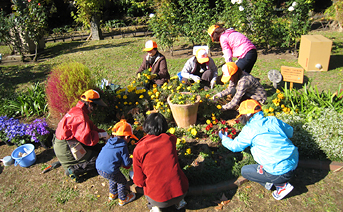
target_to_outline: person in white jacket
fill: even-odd
[[[277,188],[271,195],[277,200],[280,200],[292,191],[294,187],[288,182],[293,176],[298,163],[298,148],[294,146],[289,138],[291,138],[293,134],[293,128],[289,125],[285,123],[273,116],[264,117],[261,106],[256,100],[249,99],[240,103],[239,112],[239,116],[237,117],[242,124],[245,125],[239,134],[234,140],[228,137],[220,131],[219,135],[222,140],[223,146],[234,152],[240,152],[249,147],[254,160],[259,164],[253,164],[242,167],[241,173],[244,178],[252,181],[257,182],[270,191],[273,185]]]
[[[206,86],[213,88],[216,83],[218,72],[217,67],[214,62],[213,59],[208,56],[207,52],[204,48],[200,48],[196,51],[196,55],[187,60],[181,72],[181,81],[186,84],[188,84],[190,80],[194,82],[199,82]]]

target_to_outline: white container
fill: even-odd
[[[9,166],[13,164],[14,162],[13,158],[10,156],[6,156],[2,159],[1,159],[4,165],[5,166]]]

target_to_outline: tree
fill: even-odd
[[[75,4],[77,8],[77,14],[72,13],[73,18],[78,22],[83,24],[84,26],[89,27],[90,27],[91,31],[90,37],[94,40],[98,40],[102,39],[102,34],[100,26],[100,22],[101,10],[102,9],[104,4],[105,4],[105,0],[76,0]]]

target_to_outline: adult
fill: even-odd
[[[144,193],[148,201],[148,207],[154,211],[159,211],[159,208],[166,208],[175,205],[177,209],[184,207],[186,203],[183,199],[187,192],[189,187],[188,180],[181,168],[178,161],[178,156],[176,148],[176,141],[177,139],[175,135],[167,133],[168,127],[167,121],[163,115],[159,113],[153,113],[148,116],[143,124],[143,130],[147,135],[138,141],[133,153],[133,173],[134,171],[133,181],[138,187],[143,187]]]
[[[151,68],[151,73],[152,75],[156,75],[156,77],[151,80],[149,84],[156,84],[160,86],[162,85],[170,79],[170,75],[168,71],[166,59],[162,54],[158,51],[156,42],[152,40],[148,40],[145,44],[145,48],[142,50],[147,52],[147,54],[144,58],[142,63],[139,69],[136,74],[139,74],[145,70]]]
[[[280,200],[292,191],[293,187],[289,182],[293,175],[298,163],[298,149],[292,143],[290,139],[293,135],[293,128],[289,125],[285,123],[273,116],[264,117],[260,104],[255,100],[250,99],[240,103],[238,120],[244,125],[243,129],[235,139],[232,139],[224,135],[220,131],[219,136],[221,137],[223,146],[234,152],[240,152],[249,146],[252,155],[254,159],[258,164],[247,165],[242,167],[241,172],[242,176],[251,181],[257,182],[270,191],[273,185],[277,188],[271,195],[277,200]]]
[[[76,105],[68,111],[60,121],[57,127],[53,144],[53,148],[56,155],[62,166],[65,170],[66,175],[70,176],[75,181],[79,181],[79,176],[89,171],[95,170],[95,165],[96,159],[102,147],[102,146],[98,144],[100,138],[107,140],[110,136],[103,130],[97,128],[89,118],[88,114],[89,114],[97,108],[97,105],[103,106],[107,106],[100,97],[99,93],[94,90],[88,90],[82,94],[81,99]]]
[[[225,96],[232,93],[233,97],[232,100],[228,103],[222,106],[222,110],[232,110],[238,107],[241,102],[247,99],[253,99],[257,101],[261,104],[264,104],[267,99],[267,94],[265,90],[258,80],[251,75],[243,71],[238,67],[236,63],[232,62],[227,62],[222,68],[223,75],[221,81],[226,84],[229,80],[229,86],[224,90],[214,95],[212,99],[216,100],[217,99]]]
[[[205,86],[211,87],[211,89],[213,88],[216,83],[217,78],[218,74],[217,67],[214,62],[212,58],[208,56],[207,51],[203,48],[199,48],[196,52],[195,56],[194,56],[187,60],[181,72],[181,77],[182,77],[181,81],[187,84],[188,84],[190,79],[195,82],[200,82]]]
[[[225,58],[225,62],[233,62],[232,57],[239,58],[236,62],[237,66],[242,70],[248,73],[250,73],[257,59],[257,53],[256,48],[254,45],[247,37],[231,28],[227,29],[216,25],[209,26],[208,33],[212,37],[212,41],[219,42],[221,46],[223,53],[223,57]]]

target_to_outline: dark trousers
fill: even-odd
[[[243,71],[250,73],[257,59],[257,53],[256,49],[253,49],[248,52],[247,53],[244,58],[239,59],[236,63],[237,66]]]
[[[169,200],[164,202],[159,202],[155,201],[148,196],[146,194],[145,196],[148,201],[148,208],[151,209],[152,209],[153,206],[156,206],[160,208],[165,208],[175,205],[179,204],[180,201],[186,196],[187,192],[186,193],[180,196]]]
[[[207,70],[202,73],[194,74],[200,77],[201,79],[201,84],[203,84],[205,86],[210,86],[210,82],[213,78],[214,73],[209,70]],[[191,79],[183,78],[182,77],[181,82],[185,84],[189,85],[194,81]]]
[[[258,183],[265,187],[265,188],[269,190],[271,189],[273,185],[278,186],[283,186],[283,184],[287,182],[292,178],[294,174],[294,170],[293,170],[281,175],[274,175],[270,174],[264,170],[262,165],[257,164],[253,164],[251,165],[247,165],[242,167],[241,172],[242,176],[247,179]]]

